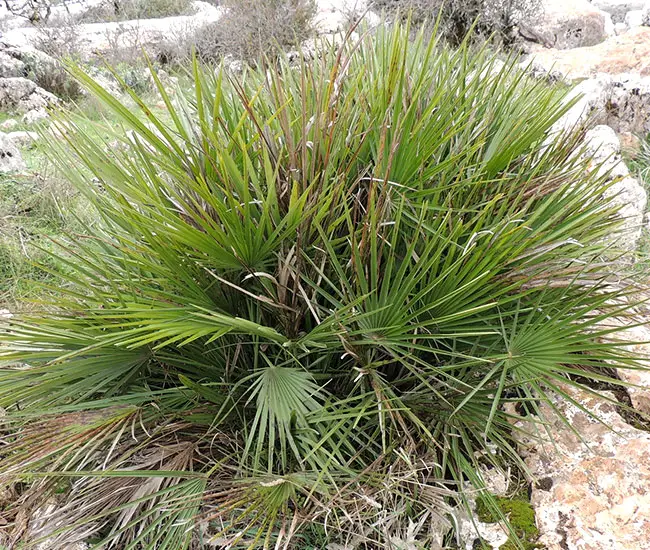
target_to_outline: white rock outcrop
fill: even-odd
[[[39,134],[35,132],[29,131],[12,131],[7,134],[7,137],[18,147],[23,148],[27,148],[34,145],[39,138]]]
[[[627,73],[633,73],[643,76],[650,76],[650,27],[638,26],[620,34],[612,36],[603,42],[595,45],[565,50],[557,48],[548,48],[535,44],[529,46],[530,53],[527,63],[534,63],[536,67],[543,68],[546,72],[560,74],[567,79],[576,80],[593,77],[601,73],[616,75]]]
[[[531,501],[536,513],[536,522],[540,532],[539,544],[547,550],[650,550],[650,432],[636,429],[625,422],[618,413],[611,394],[595,395],[570,388],[563,388],[588,413],[558,396],[553,401],[553,408],[544,402],[539,405],[547,424],[546,428],[552,436],[552,442],[544,427],[523,419],[515,424],[532,435],[524,439],[520,452],[536,481],[533,485]],[[568,421],[568,425],[559,417],[558,412]]]
[[[38,75],[62,70],[56,60],[47,54],[30,46],[26,46],[18,47],[0,44],[0,78],[13,77],[25,77],[29,75]]]
[[[26,78],[20,77],[14,77],[12,78],[0,78],[0,109],[6,111],[28,112],[37,109],[45,109],[59,103],[59,99],[51,93],[46,91],[39,87],[32,81]]]
[[[628,327],[624,331],[614,334],[615,338],[621,338],[638,343],[630,345],[628,349],[637,357],[642,358],[644,369],[634,369],[630,368],[622,369],[617,369],[618,378],[631,385],[626,388],[633,408],[646,415],[650,415],[650,324],[640,324],[636,326],[630,326],[631,322],[622,320]]]
[[[576,85],[570,93],[569,98],[579,98],[578,101],[562,119],[560,124],[565,128],[590,118],[595,124],[605,124],[611,127],[619,134],[629,133],[644,135],[650,133],[650,77],[641,77],[636,74],[623,74],[614,76],[605,74],[598,74],[597,76],[583,81]]]
[[[29,111],[22,116],[21,122],[26,125],[33,125],[38,124],[49,118],[48,112],[43,108],[37,108]]]
[[[8,134],[0,133],[0,173],[5,173],[18,172],[26,169],[26,165],[19,150],[13,141],[9,138]]]
[[[592,0],[592,4],[596,7],[610,14],[615,22],[624,21],[626,14],[632,11],[643,9],[647,0]]]
[[[650,1],[646,1],[645,7],[641,10],[641,25],[646,26],[650,26]]]
[[[638,27],[643,25],[644,18],[644,14],[643,10],[635,10],[627,12],[625,16],[624,22],[628,28],[633,28]]]
[[[614,27],[610,15],[594,6],[587,0],[543,0],[542,5],[542,15],[536,20],[530,21],[528,25],[536,36],[538,41],[549,47],[560,49],[567,49],[595,45],[603,42],[606,38],[614,33]]]

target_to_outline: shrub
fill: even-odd
[[[104,2],[90,7],[86,10],[78,17],[78,21],[83,23],[94,22],[119,21],[142,19],[161,18],[189,14],[192,9],[192,0],[105,0]]]
[[[43,528],[32,535],[74,540],[79,533],[129,548],[188,548],[194,525],[208,526],[222,546],[280,547],[311,522],[323,522],[330,541],[354,540],[370,548],[389,548],[394,532],[413,521],[422,547],[432,547],[438,519],[469,486],[481,489],[481,466],[509,461],[521,466],[507,404],[516,405],[535,422],[539,402],[595,379],[621,384],[609,374],[614,367],[643,366],[613,339],[608,317],[625,316],[630,288],[612,274],[611,247],[604,239],[620,230],[616,210],[602,199],[606,176],[587,169],[593,162],[574,153],[582,134],[551,134],[552,124],[569,108],[560,92],[520,74],[513,59],[503,66],[486,51],[448,50],[397,25],[296,67],[283,57],[274,70],[250,69],[237,79],[195,64],[193,93],[174,104],[159,86],[170,110],[160,119],[141,101],[139,116],[79,70],[77,76],[127,130],[110,149],[82,128],[68,132],[68,145],[52,141],[52,155],[63,172],[96,207],[100,222],[70,245],[56,300],[41,312],[17,316],[0,331],[0,404],[6,411],[0,472],[5,480],[30,480],[20,501],[20,513],[39,505],[64,482],[73,481],[60,506],[39,516]]]
[[[38,26],[35,39],[35,46],[40,50],[57,59],[71,59],[78,60],[81,58],[82,50],[79,31],[77,25],[67,19],[52,26],[43,25]]]
[[[454,44],[461,43],[472,29],[484,38],[493,36],[507,43],[513,40],[513,30],[515,25],[522,20],[529,20],[540,14],[541,8],[541,0],[374,0],[373,5],[389,14],[395,14],[402,17],[408,16],[416,23],[427,22],[431,25],[439,24],[438,33]]]
[[[280,50],[295,47],[312,35],[312,21],[316,12],[315,0],[270,0],[258,3],[239,0],[223,0],[222,5],[226,11],[219,21],[204,26],[196,31],[192,44],[201,58],[207,61],[220,61],[228,53],[238,59],[257,60],[266,55],[272,56]]]
[[[81,88],[78,82],[71,78],[60,61],[66,59],[79,60],[81,51],[78,30],[75,26],[67,24],[58,24],[54,26],[39,26],[36,31],[34,43],[38,51],[34,53],[24,52],[21,57],[26,69],[25,76],[31,79],[39,86],[63,99],[75,99],[81,94]],[[45,52],[48,56],[43,56],[41,52]]]
[[[50,18],[52,7],[55,2],[48,0],[3,0],[3,4],[6,10],[13,15],[24,18],[33,23],[45,22]]]

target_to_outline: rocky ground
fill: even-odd
[[[554,406],[571,420],[571,426],[560,422],[551,406],[547,411],[556,445],[550,444],[542,433],[540,438],[530,438],[520,450],[530,469],[532,480],[531,499],[540,535],[539,543],[548,550],[650,550],[650,426],[624,407],[650,415],[650,374],[628,371],[620,375],[633,385],[624,397],[598,388],[590,395],[571,395],[571,401],[559,397]],[[633,176],[623,161],[622,148],[632,157],[640,145],[640,140],[650,133],[650,0],[543,0],[543,15],[532,22],[522,22],[518,30],[523,52],[522,65],[538,77],[573,85],[578,101],[558,125],[558,130],[571,127],[591,117],[594,127],[585,137],[585,148],[596,152],[614,182],[609,192],[621,206],[626,225],[623,240],[631,253],[639,246],[647,220],[647,197],[644,183]],[[35,48],[39,31],[25,22],[5,15],[0,46],[0,110],[15,113],[15,118],[0,124],[0,173],[15,172],[26,169],[20,151],[38,137],[28,127],[47,118],[49,109],[61,100],[39,86],[39,77],[60,70],[57,61]],[[156,45],[174,35],[178,37],[199,25],[220,19],[220,9],[203,2],[195,2],[194,14],[162,19],[77,25],[78,39],[85,57],[90,58],[112,48]],[[322,34],[340,31],[353,9],[365,9],[361,1],[321,0],[316,24]],[[647,351],[650,365],[650,329],[645,326],[644,312],[639,312],[639,325],[627,329],[639,343],[637,351]],[[478,522],[484,539],[497,549],[508,540],[500,525]],[[460,545],[472,549],[475,537],[470,517],[458,517],[463,535]],[[594,420],[589,411],[599,413],[614,430]],[[507,494],[508,478],[501,476],[499,493]],[[368,16],[376,25],[377,16]],[[84,7],[78,2],[73,9]]]

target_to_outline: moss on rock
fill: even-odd
[[[494,501],[503,515],[508,521],[519,541],[511,536],[505,544],[501,546],[499,550],[534,550],[542,547],[537,543],[540,534],[535,522],[535,513],[529,501],[525,498],[518,496],[511,498],[492,496]],[[480,495],[476,500],[476,510],[478,519],[484,523],[494,523],[500,521],[499,515],[493,511],[493,507],[488,503],[488,499]]]

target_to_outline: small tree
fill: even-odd
[[[52,0],[4,0],[4,4],[7,10],[14,15],[28,19],[31,22],[35,24],[43,23],[47,22],[51,14],[52,4]],[[62,0],[61,4],[66,5],[66,0]]]

